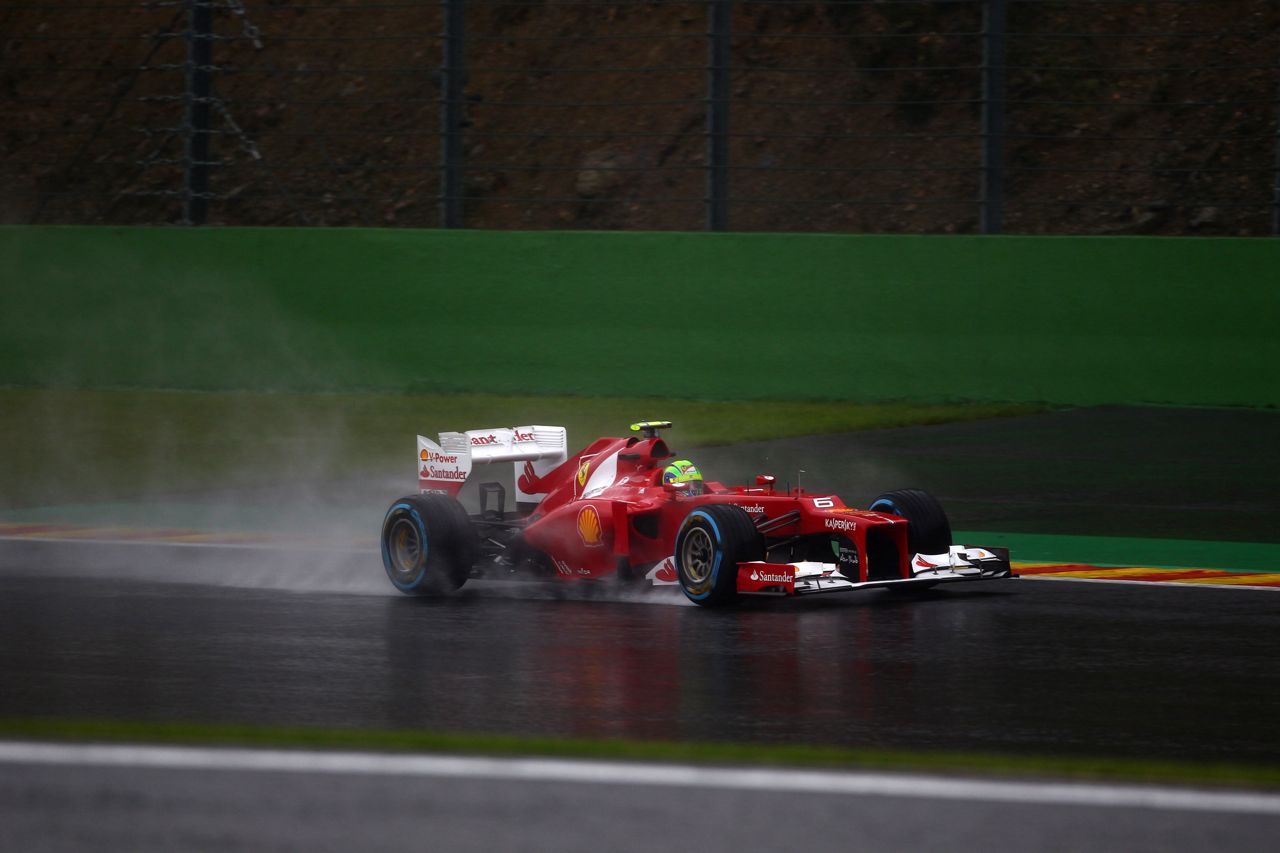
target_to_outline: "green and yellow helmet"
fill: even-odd
[[[663,484],[676,483],[689,483],[689,494],[701,494],[703,490],[703,478],[699,470],[688,460],[678,460],[671,463],[664,469],[662,479]]]

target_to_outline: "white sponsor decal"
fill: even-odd
[[[441,469],[424,465],[420,472],[421,479],[442,480],[450,480],[465,481],[468,476],[468,471],[457,469]]]
[[[428,449],[423,451],[421,455],[428,464],[423,466],[420,471],[420,477],[425,479],[465,481],[469,473],[460,467],[446,468],[440,468],[435,465],[442,465],[459,466],[459,456],[447,454]]]
[[[583,484],[582,498],[590,498],[598,496],[607,488],[613,485],[617,476],[618,453],[616,452],[601,460],[593,466],[588,479]]]
[[[646,574],[646,578],[656,585],[673,584],[678,583],[678,575],[674,565],[674,557],[668,557],[658,563]]]
[[[467,480],[472,466],[470,454],[465,444],[446,450],[423,436],[418,436],[418,467],[420,480],[460,483]]]
[[[754,569],[750,577],[751,581],[766,582],[777,582],[784,583],[794,580],[794,575],[779,573],[762,572]]]
[[[752,506],[741,506],[742,509],[749,514],[764,514],[765,510],[763,506],[757,505]]]
[[[856,521],[851,519],[835,518],[826,518],[823,525],[828,529],[849,532],[856,530]]]

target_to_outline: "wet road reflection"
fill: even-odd
[[[877,593],[799,602],[766,603],[735,612],[705,612],[695,608],[590,602],[388,601],[388,715],[397,725],[527,732],[555,735],[906,747],[1250,759],[1280,756],[1280,746],[1252,715],[1280,711],[1280,646],[1266,626],[1272,600],[1189,597],[1167,589],[1132,592],[1125,588],[1024,582],[938,591],[918,601]],[[457,617],[469,622],[478,609],[496,627],[491,635],[453,634],[445,625]],[[405,646],[405,637],[425,622],[434,625],[428,646]]]
[[[0,579],[0,715],[77,717],[486,732],[556,736],[806,744],[1277,762],[1280,742],[1267,722],[1280,714],[1280,633],[1274,630],[1280,599],[1275,593],[1017,581],[937,590],[917,601],[871,591],[804,600],[759,602],[735,611],[711,612],[685,605],[677,593],[632,601],[554,600],[542,588],[474,585],[455,598],[434,601],[395,596],[317,594],[131,582],[112,584],[7,577]]]

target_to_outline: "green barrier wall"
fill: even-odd
[[[951,399],[1275,406],[1280,400],[1280,240],[1255,239],[882,236],[770,234],[587,233],[289,229],[147,229],[13,226],[0,228],[0,384],[207,389],[553,392],[734,398]]]

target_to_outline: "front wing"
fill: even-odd
[[[932,586],[939,583],[1014,578],[1007,549],[969,546],[952,546],[948,553],[935,555],[914,555],[911,564],[913,575],[909,578],[881,579],[859,582],[843,575],[835,563],[812,562],[780,563],[751,562],[738,564],[737,593],[749,595],[802,595],[872,588]]]

